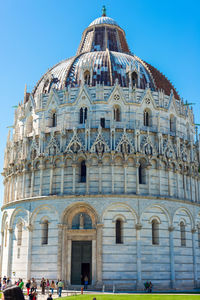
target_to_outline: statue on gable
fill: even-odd
[[[104,151],[104,143],[103,145],[102,141],[99,141],[96,145],[96,153],[97,151],[98,155],[102,155]]]
[[[145,149],[143,150],[145,150],[145,154],[149,156],[151,156],[153,154],[153,150],[151,145],[149,143],[145,145]]]

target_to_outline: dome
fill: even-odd
[[[49,93],[53,87],[58,90],[66,88],[69,86],[74,87],[79,86],[85,82],[84,77],[85,72],[88,72],[90,79],[88,83],[89,86],[94,86],[97,84],[103,84],[106,86],[113,86],[116,82],[123,87],[129,87],[132,76],[137,78],[137,83],[136,87],[140,89],[144,89],[148,87],[153,91],[163,90],[168,97],[172,91],[176,99],[180,99],[178,94],[169,80],[159,71],[130,52],[124,30],[118,26],[115,20],[106,16],[104,11],[102,16],[94,20],[85,30],[82,35],[82,38],[77,53],[74,57],[63,61],[59,63],[52,68],[48,70],[46,74],[38,81],[33,91],[34,96],[43,93]]]
[[[105,17],[104,16],[100,17],[96,19],[92,22],[90,23],[89,27],[94,25],[107,24],[114,25],[118,26],[117,22],[113,19],[109,17]]]

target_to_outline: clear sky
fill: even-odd
[[[47,0],[0,0],[0,101],[1,105],[0,114],[0,170],[3,170],[3,155],[8,131],[6,127],[13,124],[14,112],[13,106],[18,104],[23,98],[25,83],[30,92],[43,73],[49,68],[58,62],[75,54],[81,39],[81,35],[84,30],[93,20],[101,15],[102,5],[106,5],[107,15],[115,19],[120,26],[125,30],[129,46],[132,52],[157,68],[169,78],[183,99],[197,104],[194,106],[195,122],[200,124],[200,97],[199,93],[200,81],[199,73],[200,69],[200,0],[169,0],[165,1],[151,0],[73,0]],[[0,184],[0,200],[3,201],[3,186],[1,177]]]

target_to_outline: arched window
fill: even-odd
[[[146,174],[144,166],[141,164],[139,166],[138,172],[139,180],[139,184],[145,184],[146,182]]]
[[[131,76],[131,80],[132,88],[137,87],[138,83],[138,76],[136,72],[132,72]]]
[[[84,159],[81,163],[80,168],[80,182],[86,182],[86,165]]]
[[[185,225],[183,221],[181,221],[180,224],[180,231],[181,245],[182,247],[186,246],[186,234]]]
[[[88,112],[87,107],[83,107],[85,108],[81,107],[80,110],[80,124],[85,124],[85,122],[87,119]]]
[[[48,243],[48,237],[49,223],[46,219],[45,221],[43,221],[41,225],[42,225],[42,229],[41,242],[42,245],[47,245]]]
[[[22,245],[22,223],[19,223],[17,226],[17,245],[20,246]]]
[[[52,114],[52,127],[56,127],[57,125],[57,116],[55,112]]]
[[[170,130],[171,132],[175,132],[176,128],[176,120],[174,116],[172,115],[170,115]]]
[[[120,122],[121,120],[121,111],[119,106],[114,106],[114,111],[113,109],[114,117],[114,121]]]
[[[152,244],[155,245],[159,245],[159,224],[157,220],[155,218],[152,222]]]
[[[116,220],[115,228],[116,232],[116,244],[121,244],[123,243],[122,234],[122,221],[118,219],[119,220]]]
[[[144,112],[143,118],[144,116],[144,126],[150,126],[150,112],[146,110]]]
[[[90,72],[89,71],[85,71],[84,76],[84,82],[86,85],[90,85]]]

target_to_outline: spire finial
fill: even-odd
[[[106,15],[106,9],[105,5],[103,5],[102,10],[102,17],[105,17]]]

